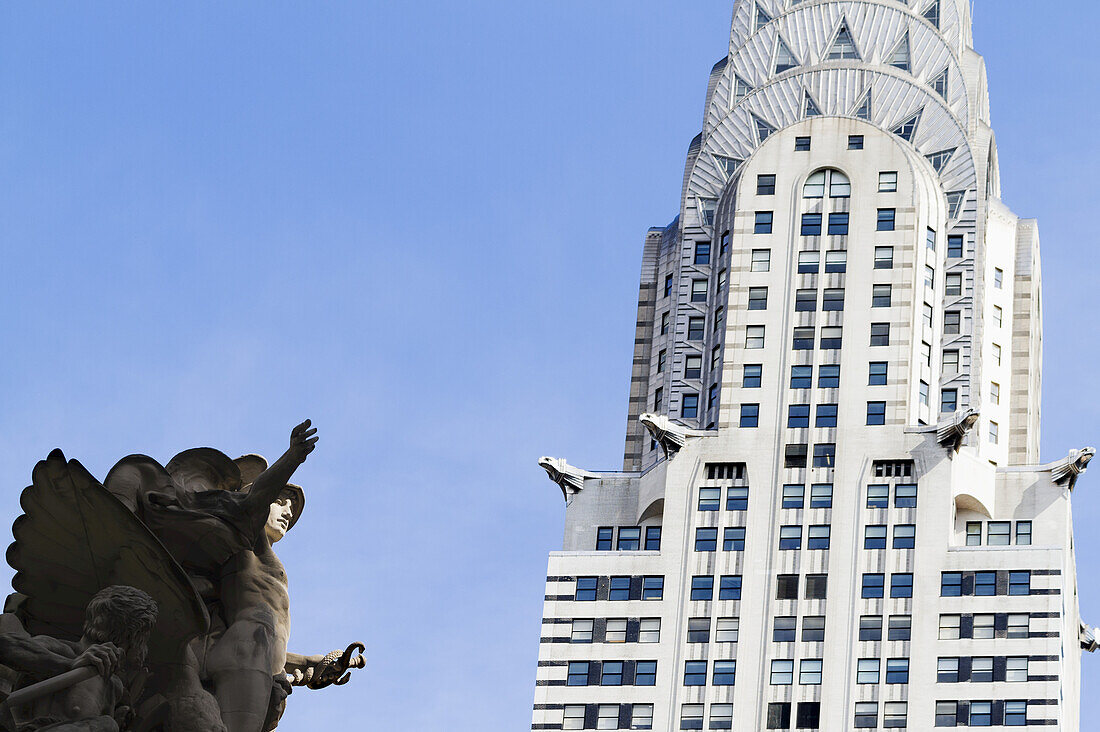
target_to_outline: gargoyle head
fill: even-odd
[[[1079,471],[1080,472],[1084,472],[1090,462],[1096,454],[1096,449],[1091,447],[1087,447],[1078,450],[1074,450],[1075,456],[1075,464]]]

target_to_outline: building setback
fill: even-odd
[[[967,0],[736,0],[728,54],[711,70],[702,131],[689,145],[679,216],[645,236],[623,473],[591,473],[550,457],[539,460],[567,500],[564,546],[549,559],[532,729],[636,729],[829,730],[1039,725],[1078,731],[1080,651],[1096,644],[1079,616],[1070,501],[1075,482],[1095,451],[1085,447],[1054,463],[1038,464],[1042,340],[1039,238],[1035,221],[1018,218],[1001,200],[996,145],[990,122],[984,61],[973,49]]]

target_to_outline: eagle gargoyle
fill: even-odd
[[[547,473],[550,479],[560,487],[567,502],[584,488],[584,479],[598,477],[594,474],[578,468],[569,464],[564,458],[544,457],[539,458],[538,463]]]
[[[684,445],[688,437],[699,437],[711,434],[706,431],[691,429],[675,423],[667,416],[645,413],[640,416],[640,421],[650,433],[653,438],[662,448],[668,458],[672,458]]]
[[[978,410],[973,408],[956,411],[938,424],[936,430],[939,443],[947,447],[953,452],[957,453],[960,449],[967,433],[975,426],[979,419],[980,414]]]
[[[1096,453],[1095,448],[1086,447],[1084,448],[1071,450],[1066,457],[1054,464],[1052,468],[1052,481],[1057,484],[1065,484],[1070,490],[1074,488],[1077,478],[1086,471],[1087,466]]]

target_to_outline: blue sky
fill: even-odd
[[[0,305],[6,316],[0,335],[0,515],[14,518],[33,463],[57,445],[102,477],[118,457],[139,451],[161,459],[198,444],[277,457],[293,424],[309,416],[320,429],[320,445],[298,476],[309,494],[306,516],[278,548],[292,578],[295,651],[320,653],[359,639],[368,644],[369,668],[343,689],[294,693],[282,729],[303,730],[359,719],[363,729],[513,732],[530,724],[546,553],[560,545],[562,500],[534,461],[547,453],[595,470],[621,465],[640,252],[645,230],[675,217],[687,143],[699,130],[708,71],[727,46],[732,1],[380,2],[39,2],[0,7]],[[1040,217],[1045,285],[1044,460],[1100,440],[1100,416],[1091,382],[1100,351],[1091,323],[1096,306],[1095,170],[1100,169],[1093,82],[1066,50],[1092,47],[1100,9],[1082,0],[1060,0],[1058,14],[1021,0],[978,0],[975,45],[987,57],[1005,200],[1021,215]],[[1099,556],[1097,477],[1085,476],[1074,499],[1085,616],[1100,624],[1100,588],[1091,583]],[[1085,719],[1100,714],[1100,663],[1086,657]]]

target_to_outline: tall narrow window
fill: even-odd
[[[751,271],[756,272],[766,272],[770,270],[770,249],[753,249],[751,255]]]
[[[696,243],[695,248],[695,252],[694,263],[698,265],[703,265],[710,264],[711,250],[711,241],[701,241]]]
[[[768,234],[772,233],[773,216],[773,212],[769,211],[756,212],[755,217],[754,234]]]

